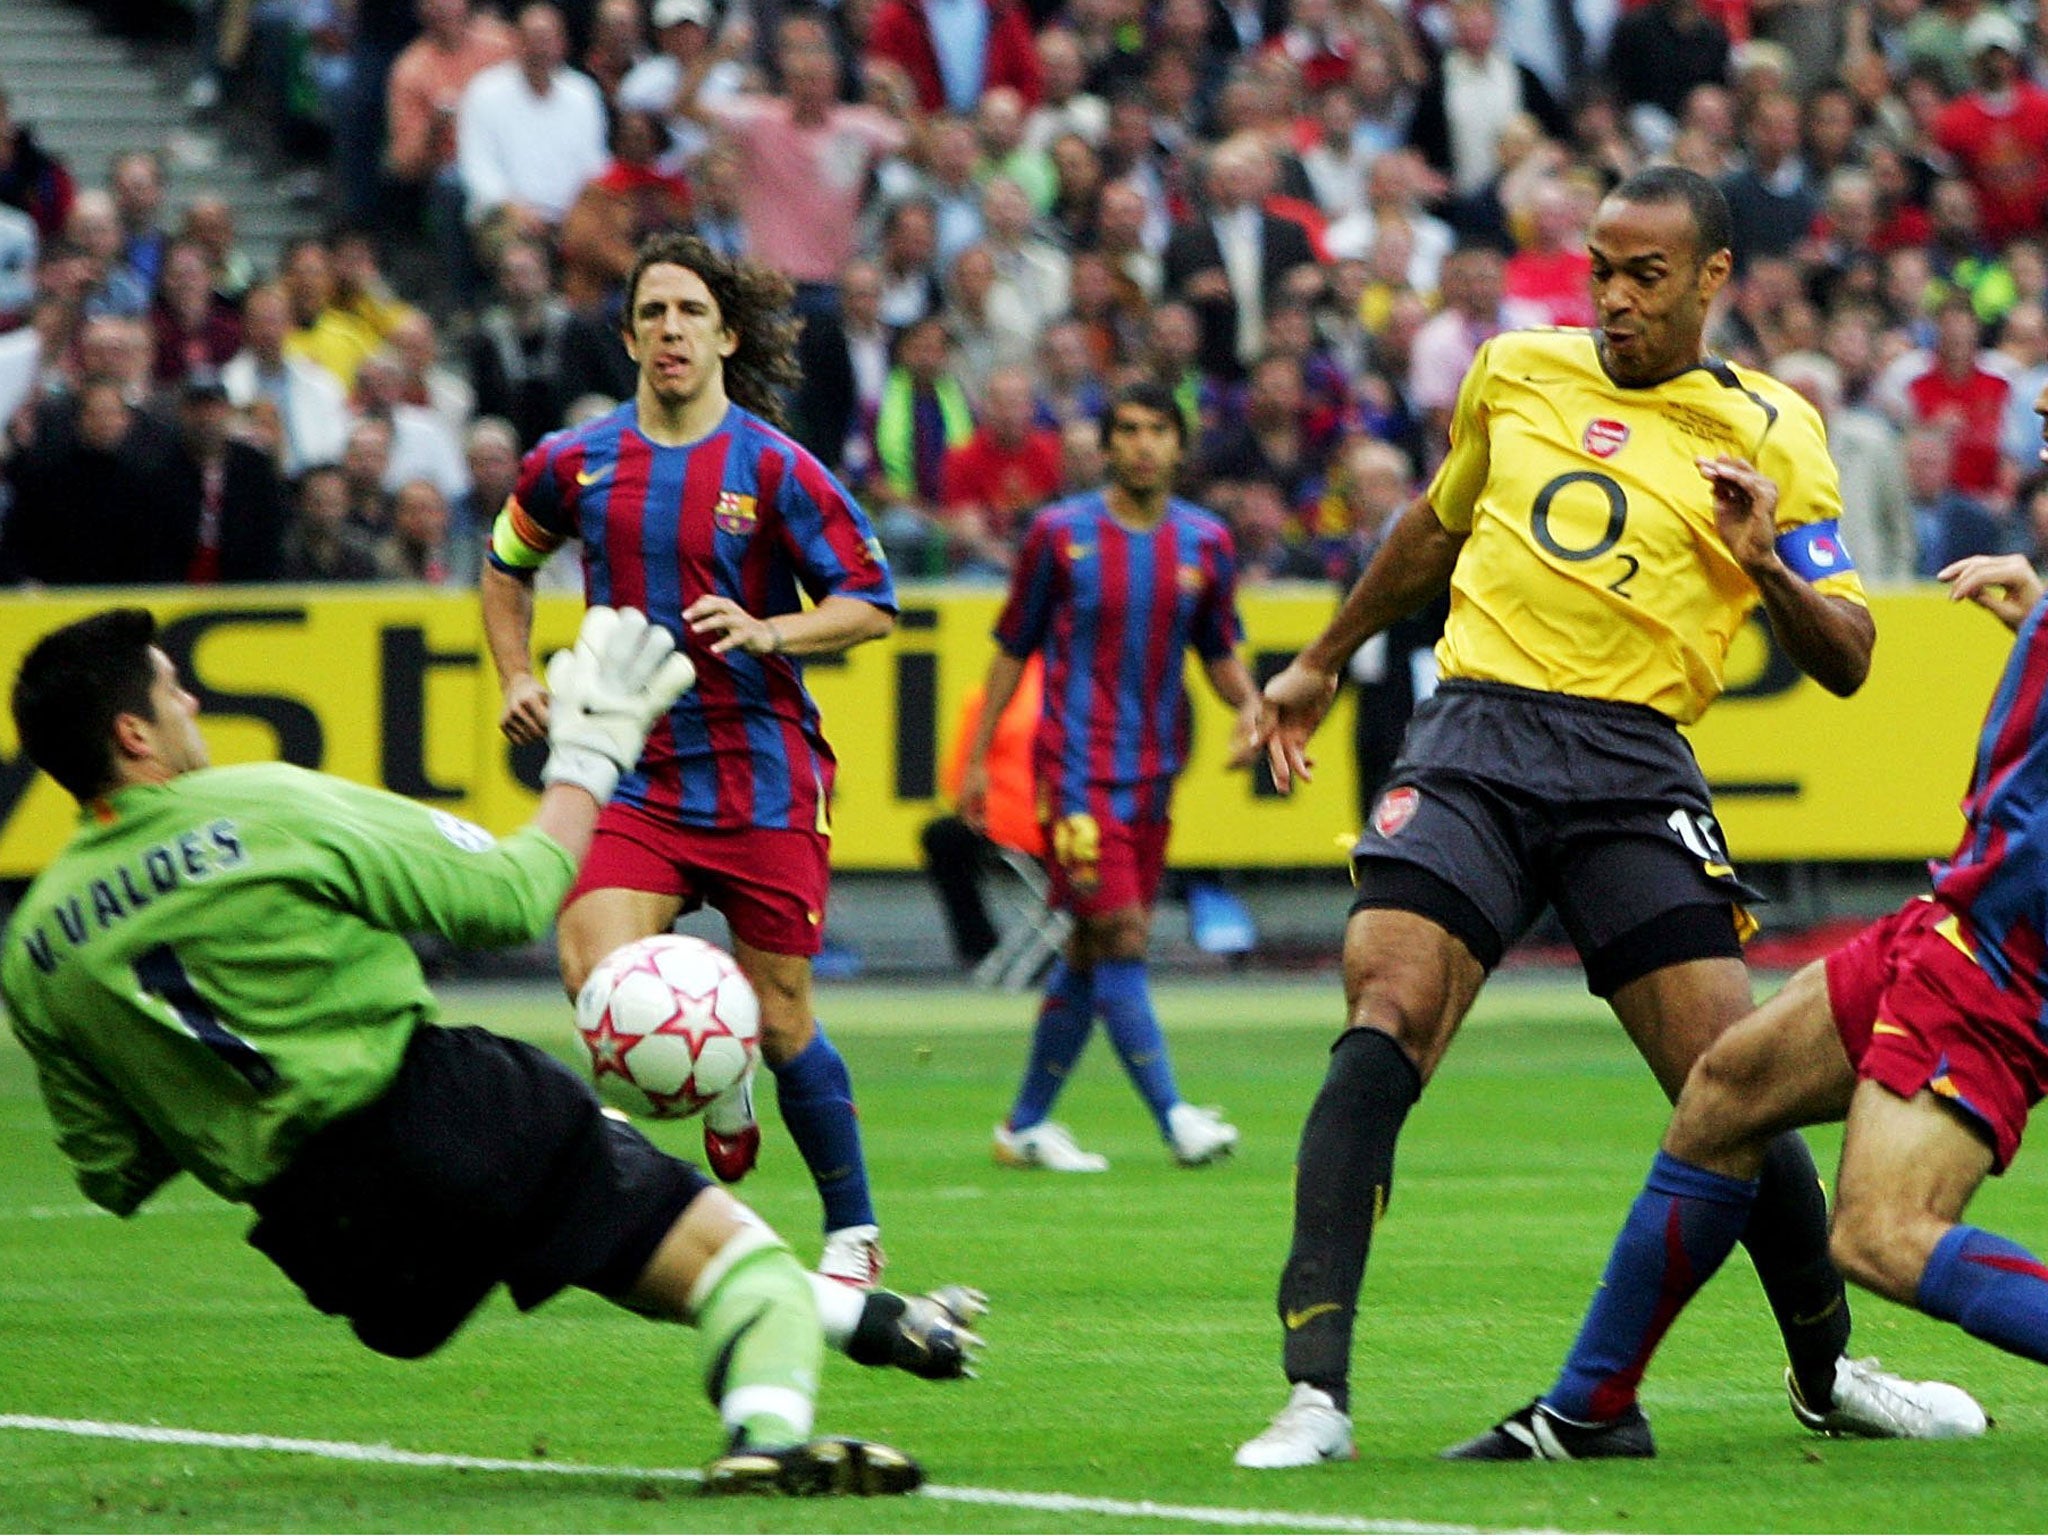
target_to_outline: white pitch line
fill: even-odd
[[[39,1221],[111,1218],[113,1213],[97,1206],[81,1202],[61,1205],[38,1205],[9,1209],[0,1209],[0,1221]],[[137,1217],[213,1214],[232,1211],[233,1207],[222,1201],[213,1200],[201,1202],[158,1202],[144,1206],[137,1212]]]
[[[1036,1512],[1090,1514],[1216,1525],[1239,1531],[1254,1526],[1351,1533],[1371,1533],[1375,1536],[1443,1536],[1447,1533],[1471,1531],[1472,1527],[1273,1510],[1167,1504],[1072,1495],[928,1485],[919,1491],[925,1496],[957,1503],[1028,1509]]]
[[[550,1475],[696,1482],[702,1475],[696,1468],[646,1468],[407,1451],[387,1445],[246,1434],[230,1434],[92,1420],[0,1414],[0,1430],[32,1431],[120,1441],[301,1455],[346,1462]],[[960,1504],[1213,1525],[1239,1530],[1254,1527],[1357,1533],[1367,1536],[1429,1536],[1464,1531],[1470,1527],[1286,1511],[1200,1506],[927,1484],[917,1496]]]

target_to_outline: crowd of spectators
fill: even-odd
[[[2048,507],[2031,408],[2048,376],[2048,97],[2033,20],[1990,0],[842,0],[565,0],[498,11],[478,0],[206,0],[193,107],[260,101],[279,129],[325,141],[337,225],[259,271],[218,200],[168,207],[158,155],[141,145],[88,187],[0,103],[0,357],[34,357],[26,400],[7,424],[0,581],[474,580],[481,541],[527,447],[630,394],[633,376],[617,336],[622,281],[643,235],[676,225],[789,274],[805,325],[790,427],[864,499],[902,575],[1001,580],[1029,514],[1101,472],[1092,421],[1109,388],[1141,376],[1171,388],[1194,429],[1189,491],[1231,521],[1248,579],[1342,579],[1441,455],[1460,376],[1485,338],[1513,325],[1589,323],[1584,230],[1603,191],[1638,166],[1672,160],[1718,180],[1733,207],[1737,274],[1709,337],[1722,356],[1777,374],[1820,409],[1844,478],[1844,539],[1868,578],[1901,581],[1978,549],[2048,552]],[[406,293],[386,279],[395,247],[430,254]]]

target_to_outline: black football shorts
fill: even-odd
[[[1704,779],[1688,743],[1670,720],[1648,708],[1480,682],[1452,680],[1417,710],[1405,734],[1401,754],[1352,855],[1357,909],[1388,907],[1419,912],[1451,930],[1489,970],[1551,903],[1583,959],[1614,965],[1616,944],[1665,962],[1740,951],[1733,936],[1756,894],[1739,879],[1723,844]],[[1686,936],[1660,939],[1653,928],[1668,915]],[[1727,926],[1699,922],[1702,907],[1730,915]],[[1588,975],[1598,992],[1611,993],[1616,979]]]
[[[568,1068],[538,1048],[475,1027],[417,1027],[392,1087],[376,1102],[319,1130],[251,1201],[259,1217],[247,1239],[298,1284],[317,1309],[347,1318],[364,1344],[390,1356],[417,1358],[444,1344],[499,1282],[524,1310],[571,1285],[617,1299],[628,1292],[677,1218],[711,1182],[693,1166],[661,1151],[627,1123],[605,1114],[592,1089]]]

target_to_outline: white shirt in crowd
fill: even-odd
[[[510,202],[534,207],[552,223],[560,223],[585,183],[608,164],[605,109],[601,92],[587,76],[566,67],[555,72],[544,95],[533,93],[517,61],[508,61],[480,72],[463,91],[457,114],[457,164],[471,222],[479,222]]]
[[[471,477],[459,441],[432,409],[401,403],[391,407],[391,446],[388,465],[382,483],[385,490],[394,493],[412,480],[427,479],[451,502],[470,490]]]
[[[1480,190],[1499,172],[1498,141],[1501,132],[1523,109],[1521,81],[1514,61],[1503,49],[1495,48],[1477,62],[1462,50],[1452,50],[1443,63],[1445,110],[1450,136],[1453,190],[1462,195]]]
[[[711,135],[703,126],[673,111],[682,78],[682,66],[672,55],[658,53],[637,63],[624,77],[618,89],[618,103],[623,110],[651,112],[663,118],[670,132],[670,149],[660,162],[665,170],[682,171],[710,145]],[[746,68],[737,61],[728,59],[712,64],[699,85],[696,100],[701,106],[729,100],[744,91],[747,81]]]

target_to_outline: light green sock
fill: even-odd
[[[764,1233],[747,1232],[736,1238],[708,1265],[693,1301],[706,1389],[728,1430],[748,1446],[777,1449],[801,1443],[811,1432],[824,1348],[817,1308],[808,1276],[787,1248]]]

